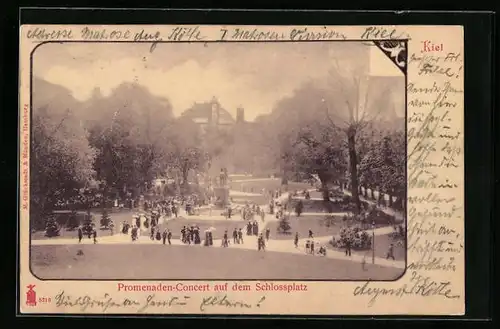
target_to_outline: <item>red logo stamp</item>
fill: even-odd
[[[36,292],[32,289],[36,286],[32,284],[31,284],[26,287],[29,289],[26,293],[26,305],[29,306],[36,306],[37,302],[36,296]]]

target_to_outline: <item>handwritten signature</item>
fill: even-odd
[[[412,295],[424,297],[438,296],[442,296],[448,299],[456,299],[460,297],[460,295],[453,292],[450,281],[437,281],[428,276],[419,275],[415,270],[412,274],[412,277],[409,283],[405,283],[399,287],[395,288],[384,288],[378,287],[370,281],[368,281],[362,285],[355,287],[353,294],[355,296],[369,296],[370,298],[368,305],[370,307],[374,305],[379,296],[386,296],[403,297],[407,295]]]
[[[87,295],[74,298],[71,296],[65,294],[65,291],[61,291],[60,293],[55,296],[56,306],[59,307],[79,307],[81,311],[85,311],[90,308],[98,308],[102,310],[102,311],[106,311],[111,308],[116,308],[136,306],[141,304],[135,300],[127,298],[120,300],[116,300],[107,293],[105,293],[103,297],[99,299]]]
[[[192,299],[188,296],[171,296],[161,299],[155,294],[148,295],[144,301],[140,301],[128,298],[116,299],[106,293],[102,297],[98,298],[87,295],[74,297],[69,295],[64,291],[60,291],[55,297],[55,303],[57,307],[73,308],[75,307],[84,312],[90,309],[97,309],[104,312],[114,308],[126,308],[128,307],[135,308],[138,313],[141,313],[155,309],[164,308],[182,307],[187,305]],[[216,307],[233,308],[240,308],[247,309],[260,306],[266,299],[263,295],[256,304],[245,301],[231,299],[228,295],[214,295],[210,296],[202,297],[199,307],[200,311],[205,311],[210,308]]]

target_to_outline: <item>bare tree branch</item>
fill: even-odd
[[[325,113],[326,117],[330,124],[332,128],[336,130],[343,131],[334,121],[331,117],[331,115],[333,115],[338,119],[340,123],[342,123],[347,127],[349,124],[350,123],[346,121],[334,113],[332,113],[329,109],[329,108],[328,104],[325,104]]]
[[[355,94],[355,119],[357,123],[359,121],[360,109],[360,96],[362,85],[361,77],[356,75],[353,75],[354,84]]]
[[[65,120],[69,117],[70,110],[71,109],[67,108],[63,118],[61,120],[51,133],[49,137],[53,137],[62,126]]]
[[[353,117],[353,112],[354,110],[352,105],[349,100],[348,94],[344,88],[344,84],[340,81],[337,82],[340,88],[341,93],[344,98],[344,102],[346,103],[348,112],[349,119],[352,121]],[[340,66],[336,57],[334,60],[335,65],[333,65],[338,76],[338,78],[342,78],[346,83],[346,81],[345,77],[340,73]]]
[[[366,111],[369,113],[373,113],[373,117],[367,119],[366,121],[376,121],[381,114],[384,109],[385,105],[385,104],[390,103],[389,99],[390,99],[389,95],[391,94],[389,89],[385,88],[380,94],[377,98],[375,102],[373,102],[370,108],[370,111]]]

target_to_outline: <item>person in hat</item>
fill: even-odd
[[[151,226],[150,233],[150,239],[153,240],[155,239],[155,227],[153,226]]]
[[[239,228],[238,233],[238,240],[239,242],[237,243],[243,244],[243,233],[241,228]]]
[[[140,228],[141,224],[140,220],[140,216],[138,215],[133,216],[135,217],[135,226],[138,230]]]
[[[228,247],[228,234],[226,229],[223,236],[222,245],[224,247]]]
[[[95,228],[94,228],[92,232],[93,242],[95,245],[97,242],[97,232]]]
[[[209,229],[205,230],[205,235],[204,246],[208,246],[210,245],[209,242],[209,230],[207,230]]]
[[[239,244],[238,233],[237,229],[235,227],[232,234],[233,236],[233,244]]]
[[[78,241],[80,244],[83,237],[83,231],[81,225],[78,228],[78,237],[79,241]]]
[[[194,228],[193,232],[194,238],[193,237],[194,241],[194,244],[200,244],[201,242],[200,234],[200,230],[199,226],[195,225]]]
[[[386,259],[392,258],[392,260],[395,260],[394,253],[394,245],[395,244],[391,243],[388,249],[387,256],[386,254]]]
[[[166,228],[162,233],[162,242],[164,246],[166,243],[167,235],[168,233]]]
[[[132,241],[135,241],[137,238],[137,227],[134,225],[133,224],[131,231],[131,237]]]
[[[320,246],[319,251],[318,253],[323,256],[326,256],[326,247],[324,246]]]
[[[258,243],[258,248],[259,252],[261,250],[265,251],[265,242],[263,234],[261,233],[258,237],[257,241]]]
[[[187,229],[186,231],[186,226],[183,226],[182,230],[181,228],[181,239],[182,243],[186,243],[187,242],[186,239]]]

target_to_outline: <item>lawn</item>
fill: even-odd
[[[159,226],[161,230],[162,230],[168,227],[172,232],[173,238],[175,239],[180,237],[180,231],[184,225],[188,226],[193,225],[198,225],[200,228],[200,233],[203,235],[203,232],[210,227],[215,227],[216,229],[213,233],[214,239],[219,239],[223,237],[224,230],[228,230],[230,236],[235,227],[245,229],[245,222],[237,219],[225,220],[201,220],[185,219],[181,216],[176,219],[172,219]],[[119,227],[123,221],[130,222],[134,212],[122,210],[122,211],[109,214],[115,224],[115,233],[118,233]],[[77,238],[77,230],[69,231],[63,228],[60,232],[59,236],[50,238],[51,239],[70,238]],[[39,231],[32,233],[31,237],[35,240],[42,239],[50,239],[44,235],[45,231]],[[97,233],[98,237],[109,236],[111,231],[107,230],[98,230]],[[93,214],[96,227],[99,228],[100,214]],[[212,214],[218,214],[219,210],[213,210]],[[205,237],[201,236],[202,240]],[[240,216],[236,214],[237,218]]]
[[[343,212],[345,211],[341,209],[339,205],[334,203],[330,201],[326,202],[322,200],[309,200],[301,199],[303,203],[303,212],[315,212],[313,213],[322,212],[326,212],[324,213],[333,212]],[[294,203],[293,207],[295,207],[295,205],[298,201],[298,199],[293,199],[293,203]]]
[[[281,234],[277,233],[277,229],[279,226],[279,221],[273,221],[268,223],[272,239],[281,240],[294,239],[296,231],[299,233],[299,238],[307,238],[309,230],[312,230],[314,237],[331,236],[337,234],[342,226],[342,217],[336,217],[335,225],[328,227],[325,225],[324,216],[312,216],[296,217],[292,215],[289,223],[291,227],[290,234]]]
[[[233,204],[241,205],[245,205],[248,201],[249,204],[254,203],[258,205],[267,205],[269,202],[269,196],[259,195],[251,195],[249,196],[232,196],[231,199]]]
[[[394,245],[394,252],[395,260],[400,261],[404,261],[406,254],[406,250],[403,245],[397,243],[388,235],[380,235],[375,237],[375,257],[386,258],[387,252],[390,245],[392,242]],[[353,254],[357,254],[366,255],[367,259],[372,257],[372,249],[368,250],[360,251],[351,250]],[[334,248],[329,244],[327,245],[331,249],[338,250],[340,249]]]
[[[275,252],[263,252],[215,247],[190,246],[146,245],[92,245],[69,245],[31,246],[31,269],[33,274],[43,279],[92,279],[96,280],[103,279],[128,280],[133,279],[152,280],[213,279],[236,280],[278,280],[282,279],[303,280],[390,280],[400,276],[401,269],[368,264],[366,270],[362,270],[361,263],[325,258],[319,256],[286,254]],[[80,249],[84,255],[76,255]]]
[[[134,212],[128,209],[122,210],[117,210],[113,212],[110,210],[110,217],[113,221],[115,225],[115,231],[119,230],[119,226],[124,220],[129,223],[130,223],[132,217]],[[52,237],[49,239],[67,238],[77,237],[77,230],[68,230],[63,227],[60,231],[60,236]],[[93,218],[93,222],[96,228],[100,228],[100,223],[101,213],[97,212],[91,212]],[[41,239],[48,239],[45,235],[45,231],[37,231],[31,234],[31,238],[36,240]],[[98,236],[106,236],[110,235],[110,230],[98,230],[97,232]]]
[[[227,230],[229,238],[232,238],[232,233],[235,228],[242,228],[243,231],[246,232],[245,226],[246,222],[239,220],[232,219],[224,220],[204,220],[184,219],[180,217],[179,218],[170,220],[159,226],[162,232],[166,227],[171,230],[173,239],[179,239],[181,234],[180,232],[183,226],[188,227],[192,225],[197,225],[200,229],[200,236],[202,240],[205,238],[204,233],[205,230],[213,226],[216,229],[213,233],[213,239],[222,239],[225,230]]]
[[[230,183],[230,189],[240,191],[258,193],[260,193],[264,187],[267,193],[272,190],[277,190],[281,188],[283,192],[284,191],[281,185],[281,179],[269,179],[253,181],[239,181],[237,180]],[[288,191],[300,190],[309,189],[311,188],[309,184],[300,182],[288,182]]]

